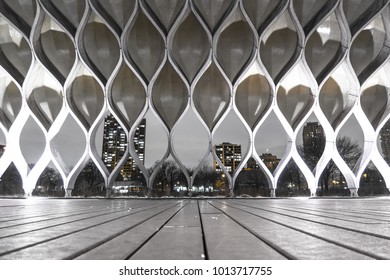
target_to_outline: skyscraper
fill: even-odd
[[[325,140],[326,140],[324,131],[321,125],[317,122],[309,122],[304,126],[303,131],[303,149],[305,154],[308,155],[321,155],[324,149],[325,145]]]
[[[385,160],[389,165],[390,163],[390,121],[388,121],[383,127],[380,132],[379,138],[382,151],[382,155]]]
[[[117,165],[125,153],[128,145],[128,141],[125,132],[120,125],[112,115],[108,115],[105,119],[104,125],[102,158],[109,171],[112,171]],[[142,163],[144,163],[145,155],[145,143],[146,125],[146,121],[144,118],[137,128],[134,137],[134,144],[135,150],[139,157]],[[133,177],[139,175],[139,170],[133,158],[129,157],[127,161],[121,169],[121,175],[125,181],[129,180]]]
[[[228,171],[229,172],[234,172],[240,163],[242,158],[241,151],[241,145],[234,144],[226,142],[223,143],[219,145],[215,145],[214,148],[218,158],[219,158]],[[218,165],[216,161],[214,159],[214,170],[219,173],[223,172],[222,168]]]

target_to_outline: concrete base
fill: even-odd
[[[152,196],[152,192],[151,188],[148,188],[147,191],[147,195],[146,193],[147,198],[151,198]]]
[[[351,194],[349,195],[352,197],[358,197],[358,189],[349,189]]]
[[[65,192],[65,197],[68,198],[72,196],[72,189],[67,189]]]

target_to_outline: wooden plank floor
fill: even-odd
[[[21,199],[0,199],[0,259],[182,259],[186,260],[199,259],[328,259],[390,259],[390,197],[385,198],[351,199],[184,199],[45,199],[41,198]]]

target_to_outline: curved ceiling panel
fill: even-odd
[[[193,95],[193,99],[196,110],[197,110],[211,132],[215,125],[228,107],[230,102],[230,90],[229,86],[221,73],[216,65],[213,62],[199,80],[195,87]]]
[[[144,77],[146,82],[150,81],[163,61],[165,50],[165,43],[160,34],[156,28],[143,12],[139,11],[133,23],[132,27],[128,30],[127,44],[125,49],[125,53],[133,63],[134,66],[139,70],[140,74]]]
[[[168,61],[162,69],[153,86],[152,96],[152,100],[155,107],[157,111],[169,130],[171,130],[182,114],[187,105],[188,101],[188,91],[184,83],[180,77]]]
[[[182,70],[188,81],[192,82],[195,76],[205,62],[210,52],[211,44],[206,32],[193,13],[191,11],[180,24],[173,36],[171,54],[180,68]]]
[[[116,109],[122,117],[126,120],[127,128],[131,128],[146,104],[146,94],[145,89],[142,84],[133,72],[129,68],[125,63],[121,68],[116,77],[113,83],[111,95],[112,102]]]

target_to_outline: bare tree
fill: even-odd
[[[172,194],[174,189],[175,184],[178,180],[180,176],[181,172],[181,171],[177,164],[172,160],[165,160],[159,169],[156,177],[154,181],[154,189],[155,189],[159,188],[161,192],[169,191],[170,194]],[[152,173],[159,163],[159,161],[157,161],[149,170],[150,173]]]
[[[299,196],[308,194],[307,183],[306,185],[304,177],[299,169],[296,163],[291,159],[286,166],[279,179],[279,185],[277,191],[282,195],[297,195]]]
[[[339,153],[348,166],[352,169],[361,155],[362,149],[356,141],[352,141],[349,137],[345,136],[337,138],[336,142],[336,146]],[[325,193],[329,193],[329,182],[334,178],[338,178],[342,176],[334,162],[330,161],[324,170],[320,178],[321,191]],[[314,169],[322,155],[324,147],[318,147],[318,149],[305,149],[302,145],[298,147],[298,151],[306,163],[310,167],[308,168]]]
[[[194,185],[199,187],[200,186],[206,187],[209,186],[215,186],[216,182],[219,178],[219,174],[210,166],[206,164],[204,164],[199,170],[196,175],[194,181]]]
[[[76,180],[74,189],[72,192],[73,195],[81,195],[85,196],[98,195],[103,195],[104,189],[104,180],[99,170],[92,160],[90,160],[81,172]]]
[[[44,171],[42,173],[37,182],[37,186],[41,187],[40,188],[35,190],[35,193],[39,195],[58,196],[62,196],[64,195],[63,184],[62,179],[60,175],[55,169],[48,167],[46,167]]]

